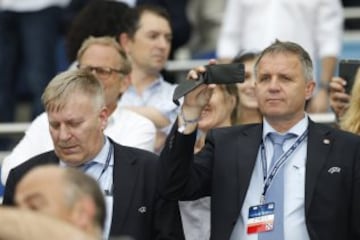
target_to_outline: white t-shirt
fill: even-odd
[[[240,50],[251,51],[260,51],[271,44],[277,39],[283,41],[292,41],[301,45],[310,55],[314,62],[323,57],[328,56],[338,56],[341,50],[342,38],[343,9],[340,0],[228,0],[227,3],[222,27],[219,38],[217,49],[217,53],[218,57],[233,58]]]

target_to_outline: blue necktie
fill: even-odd
[[[81,165],[81,167],[80,165],[78,169],[85,173],[87,173],[88,170],[93,166],[97,164],[95,161],[89,161],[91,162],[87,162]]]
[[[275,210],[274,229],[271,231],[259,233],[258,240],[284,240],[284,228],[283,223],[284,217],[284,213],[283,209],[284,205],[284,164],[279,170],[277,174],[274,178],[272,183],[267,191],[265,198],[265,203],[271,202],[275,202]],[[292,134],[281,135],[277,133],[270,133],[268,136],[273,145],[273,155],[270,166],[269,170],[271,171],[274,165],[279,159],[284,152],[283,147],[284,142],[289,139],[296,136]]]

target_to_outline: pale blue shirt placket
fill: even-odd
[[[103,234],[104,240],[109,238],[112,217],[113,203],[113,197],[112,193],[113,185],[113,176],[114,156],[113,147],[112,147],[109,139],[105,137],[105,143],[98,155],[87,163],[95,162],[95,164],[91,164],[85,171],[86,174],[92,177],[96,180],[100,187],[104,195],[106,206],[106,216]],[[108,167],[105,169],[107,160],[109,153],[110,150],[110,158]],[[65,161],[60,161],[60,166],[66,166]]]

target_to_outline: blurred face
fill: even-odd
[[[71,166],[78,166],[94,158],[101,149],[104,140],[103,129],[105,128],[107,119],[107,110],[104,108],[100,110],[94,108],[94,100],[90,97],[80,93],[75,93],[67,99],[67,103],[62,110],[48,112],[49,126],[50,132],[54,145],[57,156],[66,163]]]
[[[306,81],[301,63],[296,55],[289,53],[275,53],[265,55],[260,61],[258,67],[258,74],[256,84],[256,93],[260,110],[265,117],[269,120],[285,120],[297,122],[299,120],[304,116],[304,111],[305,101],[311,97],[314,87],[314,81]]]
[[[60,171],[51,170],[49,171],[44,171],[39,169],[35,169],[35,170],[28,173],[19,183],[16,189],[15,198],[15,202],[19,207],[40,212],[53,217],[67,221],[70,221],[72,213],[72,211],[65,201],[64,196],[66,196],[64,192],[65,191],[63,182]]]
[[[258,105],[257,100],[255,94],[255,77],[253,72],[253,68],[255,63],[255,59],[253,60],[248,60],[244,62],[245,68],[245,81],[242,83],[238,83],[237,85],[239,93],[240,103],[239,101],[240,107],[240,109],[257,109]]]
[[[79,65],[83,68],[97,68],[112,69],[121,70],[122,65],[120,56],[116,49],[110,46],[106,46],[97,44],[94,44],[89,46],[79,60]],[[96,76],[102,83],[104,88],[106,105],[111,106],[115,106],[121,93],[125,91],[127,87],[127,85],[123,78],[123,75],[114,71],[109,74],[102,74],[94,70],[93,72]]]
[[[198,125],[200,130],[206,132],[210,129],[217,127],[223,127],[231,125],[231,114],[235,106],[235,98],[225,93],[225,90],[222,90],[220,86],[216,86],[211,97],[209,103],[205,107],[202,112],[200,120]]]
[[[158,74],[157,73],[164,68],[170,53],[172,34],[171,29],[168,21],[161,17],[150,12],[144,12],[141,17],[139,23],[139,27],[135,34],[133,39],[128,38],[128,41],[124,44],[127,51],[131,58],[133,64],[144,71]]]

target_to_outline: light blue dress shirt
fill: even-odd
[[[128,88],[122,96],[119,101],[119,106],[150,106],[155,108],[159,110],[162,114],[168,118],[171,124],[169,126],[174,122],[177,116],[178,110],[178,106],[172,102],[173,93],[176,87],[176,84],[171,84],[165,81],[162,76],[158,76],[160,77],[155,81],[143,91],[142,95],[139,95],[136,90],[132,85]],[[170,127],[165,127],[162,131],[168,133]]]
[[[104,240],[109,238],[112,217],[113,203],[113,176],[114,156],[114,152],[113,147],[108,138],[105,137],[105,143],[101,150],[96,157],[87,163],[96,162],[84,171],[86,174],[94,178],[98,183],[102,191],[103,191],[106,205],[106,216],[103,234]],[[65,162],[61,160],[59,165],[66,167]],[[108,157],[109,159],[108,165],[106,164]]]

